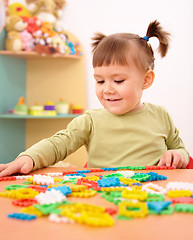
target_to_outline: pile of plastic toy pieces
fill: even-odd
[[[152,182],[160,180],[166,180],[167,177],[151,171],[159,169],[173,169],[166,167],[120,167],[116,168],[102,168],[83,170],[67,171],[34,175],[24,175],[8,177],[1,177],[0,181],[23,180],[27,181],[20,184],[14,184],[6,186],[4,191],[0,192],[0,197],[12,198],[12,204],[20,207],[19,211],[9,214],[8,217],[23,220],[33,220],[46,215],[50,221],[56,222],[71,223],[77,222],[83,224],[99,227],[113,226],[116,220],[125,220],[135,218],[143,218],[151,214],[161,215],[170,214],[174,212],[182,212],[193,213],[193,183],[183,182],[168,182],[164,187]],[[102,206],[78,202],[79,198],[91,198],[98,194],[98,195],[112,203],[114,207],[107,208]],[[139,173],[134,170],[152,170],[146,173]],[[74,203],[72,199],[78,199]]]

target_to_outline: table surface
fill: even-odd
[[[137,218],[130,220],[116,220],[113,227],[92,227],[78,223],[72,224],[50,222],[46,216],[33,221],[23,221],[12,219],[7,217],[7,214],[17,212],[20,208],[11,204],[12,199],[0,197],[0,235],[2,240],[16,239],[20,240],[29,239],[41,239],[58,240],[62,239],[79,240],[112,239],[110,240],[118,239],[122,240],[127,239],[135,240],[136,239],[149,239],[163,240],[163,238],[168,239],[193,239],[193,214],[189,213],[178,213],[176,212],[171,215],[165,215],[161,216],[153,215],[149,215],[142,219]],[[193,182],[193,169],[179,169],[177,170],[159,170],[153,171],[165,176],[167,176],[168,180],[158,181],[154,183],[164,186],[170,181]],[[69,200],[75,202],[85,202],[107,207],[114,207],[116,206],[102,198],[101,198],[99,194],[91,198],[83,199],[70,197]],[[51,172],[60,172],[66,170],[73,170],[71,169],[50,167],[32,172],[37,174]],[[16,181],[8,181],[0,182],[0,191],[3,191],[5,186],[12,184],[21,184],[24,180],[18,180]],[[150,172],[144,170],[142,171],[134,171],[137,172]],[[96,173],[92,173],[94,176]]]

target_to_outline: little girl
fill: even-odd
[[[121,33],[108,36],[98,33],[93,39],[93,57],[94,77],[96,81],[96,95],[104,108],[96,110],[88,110],[82,115],[72,120],[69,124],[66,129],[60,131],[51,137],[43,140],[36,144],[19,155],[17,159],[10,163],[0,165],[0,176],[9,175],[16,172],[27,173],[33,170],[51,165],[63,160],[70,154],[74,152],[83,145],[87,148],[88,154],[88,167],[107,167],[130,166],[148,166],[146,165],[172,166],[175,168],[185,168],[189,160],[189,156],[168,112],[162,107],[141,101],[143,91],[151,86],[154,80],[154,53],[151,46],[148,42],[150,37],[157,37],[159,41],[159,51],[162,57],[166,55],[169,44],[169,34],[162,29],[159,22],[157,20],[149,24],[146,35],[144,38],[137,35],[128,33]]]

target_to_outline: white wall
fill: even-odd
[[[172,34],[171,43],[171,47],[166,58],[160,59],[159,55],[155,54],[156,59],[155,64],[155,72],[156,76],[155,81],[152,87],[144,92],[143,100],[165,106],[169,111],[176,125],[180,131],[180,134],[189,152],[193,157],[193,109],[192,105],[193,101],[193,46],[192,42],[193,36],[193,0],[138,0],[134,1],[128,0],[66,0],[67,2],[64,11],[63,21],[66,28],[77,36],[82,44],[84,49],[86,69],[87,95],[88,108],[99,108],[100,104],[95,96],[95,82],[93,76],[91,48],[91,38],[94,32],[99,31],[108,34],[119,32],[131,32],[144,36],[149,22],[158,18],[164,28]],[[157,41],[152,39],[150,42],[155,49],[157,46]]]

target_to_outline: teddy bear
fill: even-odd
[[[7,32],[14,31],[20,32],[24,30],[26,28],[27,24],[23,22],[21,18],[19,17],[21,16],[14,15],[10,15],[6,18],[5,27]]]
[[[22,49],[22,41],[20,36],[18,32],[14,31],[12,31],[8,33],[7,36],[5,46],[6,50],[17,52],[17,51],[21,51]]]
[[[5,28],[7,32],[7,35],[5,45],[6,50],[9,50],[17,52],[22,50],[23,46],[22,40],[20,35],[19,32],[21,32],[26,28],[27,24],[23,22],[21,18],[19,16],[15,15],[11,15],[7,17],[5,23]]]
[[[15,52],[23,50],[29,51],[33,50],[34,45],[33,42],[33,38],[31,34],[26,30],[25,30],[27,26],[27,23],[23,21],[21,17],[17,15],[11,15],[6,18],[5,27],[5,28],[7,32],[7,36],[6,40],[5,45],[6,50],[14,51]]]

